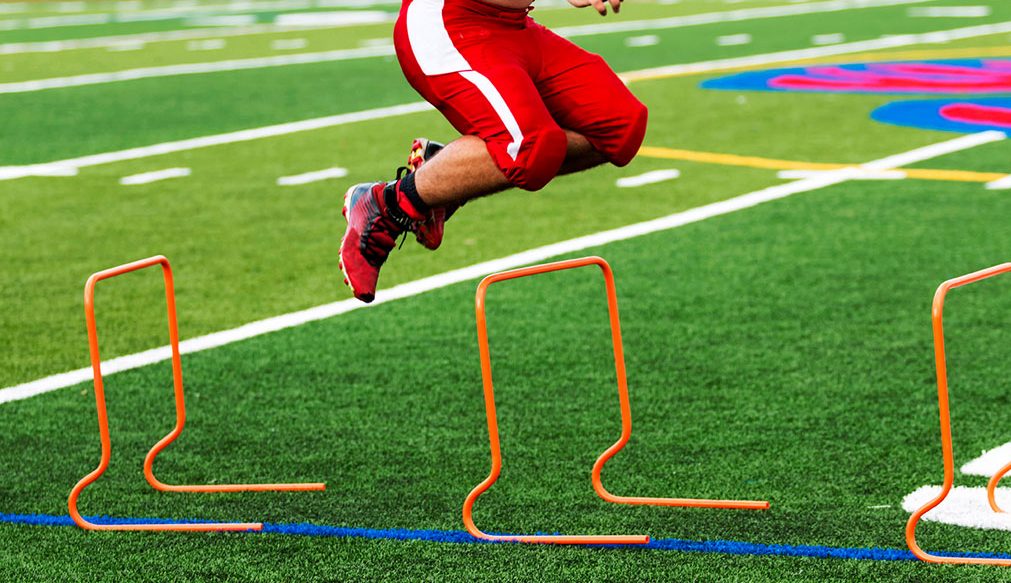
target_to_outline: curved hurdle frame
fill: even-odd
[[[617,496],[607,491],[600,480],[604,464],[621,450],[630,439],[632,427],[630,402],[628,392],[615,284],[612,268],[601,257],[585,257],[512,270],[489,275],[480,282],[476,295],[476,311],[478,339],[491,452],[491,469],[488,477],[470,491],[463,505],[463,521],[469,533],[480,539],[512,542],[583,545],[632,544],[647,544],[650,539],[648,535],[494,535],[483,532],[474,523],[472,513],[474,502],[497,481],[502,467],[502,461],[496,412],[486,318],[485,301],[488,287],[494,283],[534,275],[595,265],[601,269],[605,282],[621,413],[622,429],[619,439],[599,456],[592,468],[591,479],[595,491],[602,500],[618,504],[756,510],[769,509],[768,501],[738,501],[678,498],[660,498]]]
[[[68,499],[69,514],[77,525],[86,530],[132,531],[260,531],[263,523],[199,523],[177,524],[96,524],[85,519],[78,511],[77,502],[80,493],[104,473],[111,459],[111,443],[99,349],[94,303],[95,287],[100,281],[158,265],[162,268],[166,298],[176,411],[176,424],[172,431],[154,445],[145,457],[143,469],[145,477],[153,488],[160,491],[210,493],[260,491],[325,491],[325,483],[186,485],[165,484],[156,478],[153,471],[154,460],[159,453],[182,433],[186,418],[181,360],[172,270],[168,260],[163,256],[155,256],[95,273],[87,281],[84,293],[84,301],[90,356],[92,366],[102,452],[99,466],[80,480],[72,489]]]
[[[953,289],[1011,272],[1011,263],[1006,263],[946,281],[939,286],[934,296],[932,308],[932,321],[940,419],[941,439],[944,474],[944,484],[939,495],[912,514],[907,523],[905,531],[906,542],[912,553],[918,558],[926,562],[949,564],[976,564],[1006,566],[1011,566],[1011,559],[938,556],[925,551],[917,544],[915,533],[916,527],[922,516],[942,503],[951,491],[954,481],[954,459],[952,439],[946,354],[943,326],[943,312],[946,295]],[[987,487],[989,503],[992,509],[997,512],[1003,512],[995,501],[995,488],[1003,476],[1011,470],[1010,463],[996,473],[990,480]]]

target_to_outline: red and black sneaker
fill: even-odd
[[[374,300],[380,269],[395,246],[397,237],[406,231],[413,231],[417,225],[401,212],[391,211],[387,196],[396,197],[395,183],[375,182],[356,184],[346,191],[342,213],[348,224],[340,248],[339,266],[344,275],[344,281],[351,289],[355,297],[368,304]]]
[[[458,204],[446,207],[433,208],[428,219],[418,225],[415,231],[417,241],[425,247],[431,250],[437,249],[442,243],[444,232],[444,224],[460,206]],[[445,145],[425,138],[418,138],[413,141],[406,168],[406,175],[415,172],[428,160],[435,156]]]

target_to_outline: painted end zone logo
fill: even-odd
[[[903,126],[908,126],[936,130],[969,133],[990,130],[1011,132],[1011,97],[967,100],[930,100],[894,102],[883,106],[872,112],[871,117],[880,122]]]
[[[1011,59],[974,59],[919,62],[869,63],[778,69],[742,73],[704,82],[701,87],[709,89],[818,92],[905,94],[911,93],[956,94],[1011,93]]]
[[[1011,59],[971,59],[916,62],[865,63],[776,69],[741,73],[704,82],[702,88],[724,90],[882,94],[910,94],[961,95],[965,98],[893,102],[879,108],[871,114],[871,118],[884,123],[935,130],[970,133],[988,130],[1011,132],[1011,97],[993,98],[977,98],[972,96],[991,94],[1011,94]]]

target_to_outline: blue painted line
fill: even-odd
[[[768,544],[721,540],[697,541],[681,539],[655,539],[645,545],[627,545],[619,548],[739,555],[826,558],[880,561],[915,561],[915,556],[907,549],[834,547],[817,545],[800,545]],[[458,544],[511,544],[478,539],[463,531],[424,529],[377,529],[303,523],[265,523],[261,534],[413,541]],[[69,515],[26,514],[0,513],[0,523],[40,526],[76,526]],[[95,516],[87,516],[87,520],[102,524],[128,524],[151,523],[168,524],[215,523],[207,520]],[[943,556],[1011,559],[1009,554],[943,552]],[[616,545],[596,548],[615,548]]]

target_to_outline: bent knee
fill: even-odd
[[[643,144],[647,126],[648,114],[648,108],[636,98],[632,97],[630,104],[623,107],[624,116],[609,152],[603,152],[609,161],[616,166],[623,167],[630,163],[634,158]]]
[[[555,126],[540,129],[525,135],[518,145],[515,152],[510,151],[510,144],[496,144],[489,142],[488,146],[496,161],[509,183],[516,187],[530,191],[540,190],[550,182],[558,173],[565,159],[567,151],[567,136],[561,128]]]

